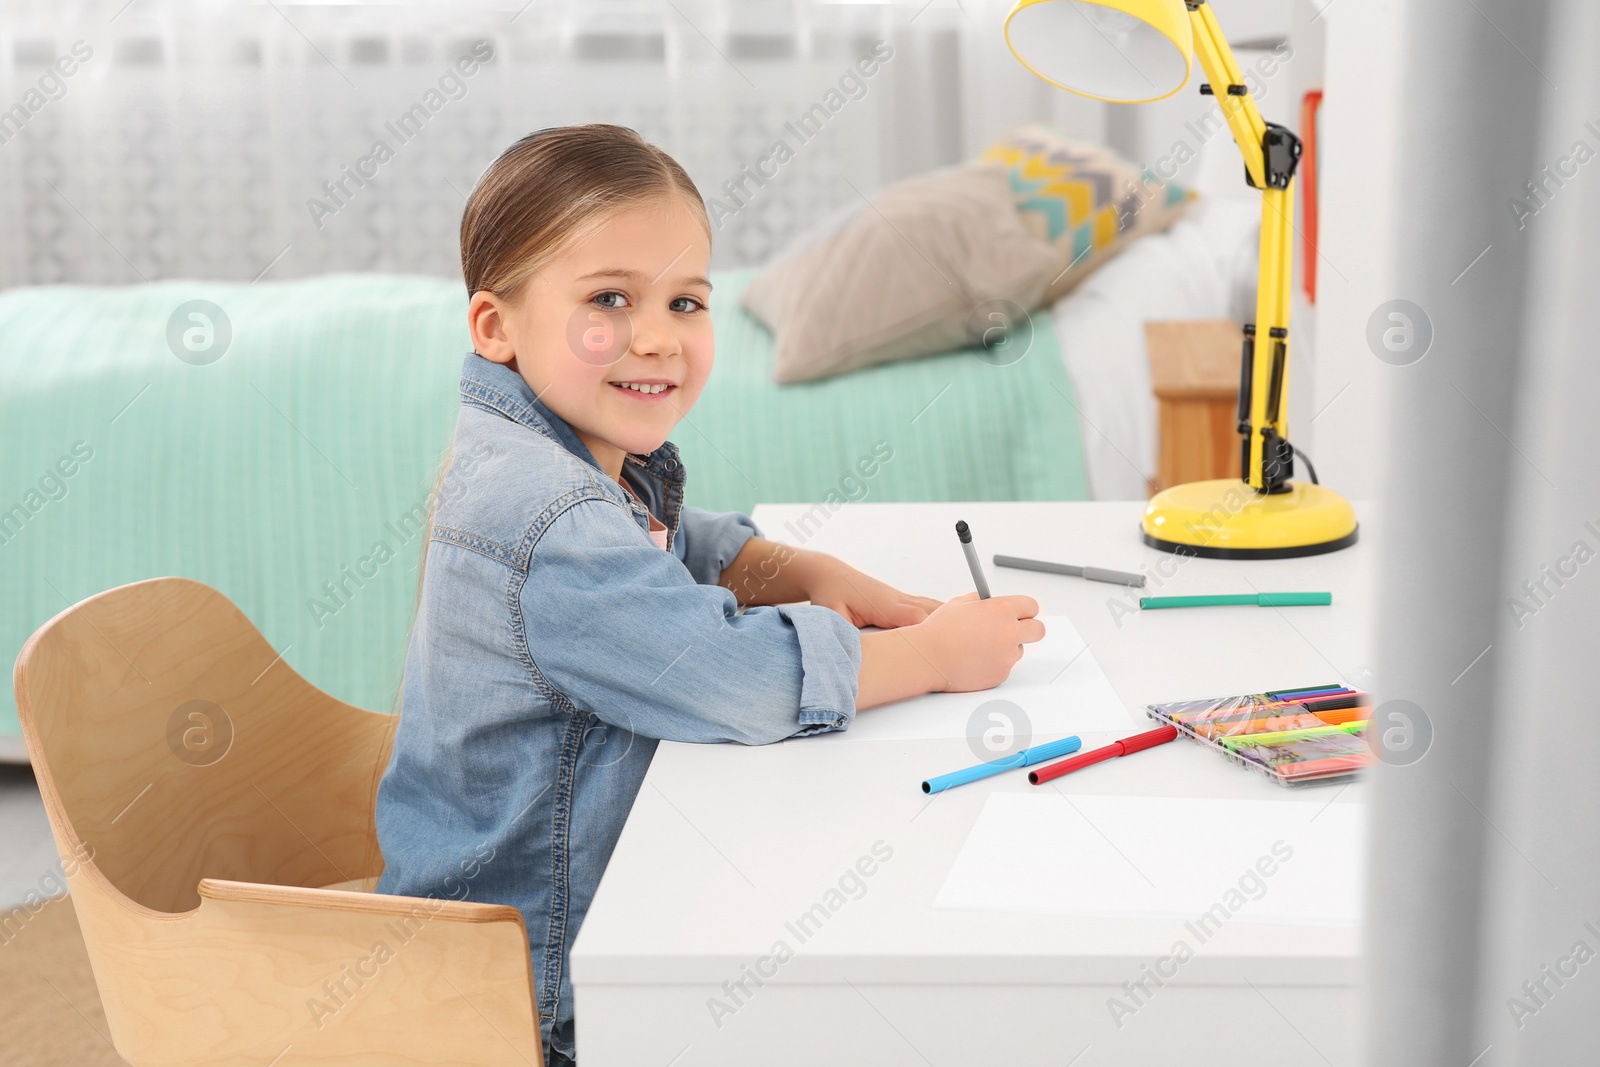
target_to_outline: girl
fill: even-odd
[[[849,726],[858,710],[930,691],[970,691],[997,685],[1043,629],[1034,599],[1018,596],[938,601],[901,592],[827,555],[775,545],[742,513],[713,514],[686,505],[684,467],[668,435],[695,403],[713,367],[709,219],[693,183],[674,160],[623,127],[592,125],[542,130],[514,144],[483,174],[464,211],[460,242],[474,352],[465,357],[452,455],[436,491],[418,608],[404,669],[398,730],[377,798],[377,830],[386,865],[378,892],[515,904],[526,918],[547,1064],[566,1064],[575,1056],[568,954],[659,740],[759,744]]]

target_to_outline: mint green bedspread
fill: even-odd
[[[28,636],[52,615],[101,590],[158,575],[185,575],[213,585],[236,602],[296,670],[337,697],[368,708],[391,708],[399,684],[422,544],[421,511],[457,416],[457,374],[468,343],[461,287],[435,278],[352,275],[253,285],[168,282],[120,288],[44,287],[0,292],[0,653],[10,665]],[[884,501],[1087,498],[1086,482],[1071,388],[1047,314],[1037,316],[1032,349],[1014,365],[996,366],[963,351],[800,385],[772,384],[772,336],[737,305],[749,272],[718,274],[713,299],[718,358],[709,386],[674,436],[686,459],[688,502],[711,509],[748,511],[757,503],[857,499]],[[233,336],[220,360],[201,366],[176,358],[167,341],[168,319],[180,304],[209,299],[225,311]],[[7,685],[0,706],[0,751],[18,749],[15,698]],[[873,477],[861,478],[858,462],[878,459]]]

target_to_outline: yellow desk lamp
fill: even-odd
[[[1287,558],[1335,551],[1357,541],[1357,523],[1353,509],[1342,496],[1316,483],[1291,482],[1295,451],[1287,436],[1288,331],[1292,277],[1293,180],[1302,145],[1289,129],[1263,120],[1207,0],[1019,0],[1005,21],[1005,39],[1019,62],[1045,81],[1078,94],[1113,103],[1144,103],[1172,96],[1188,81],[1195,53],[1209,82],[1199,91],[1215,95],[1244,159],[1247,183],[1263,192],[1256,322],[1245,326],[1238,412],[1243,477],[1191,482],[1166,489],[1150,499],[1142,520],[1143,540],[1153,547],[1184,554],[1233,559]]]

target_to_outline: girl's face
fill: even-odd
[[[542,401],[573,428],[603,468],[614,478],[620,475],[624,453],[649,453],[658,448],[697,400],[713,366],[714,348],[709,309],[709,237],[700,213],[681,197],[619,210],[537,272],[514,301],[505,301],[485,291],[473,295],[468,318],[476,352],[516,369]]]

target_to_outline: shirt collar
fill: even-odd
[[[523,377],[508,365],[490,360],[474,351],[465,355],[459,388],[463,397],[470,397],[489,406],[512,421],[553,438],[570,452],[604,473],[589,449],[569,424],[545,404],[534,392]],[[677,447],[668,440],[649,454],[625,454],[625,467],[641,468],[665,482],[683,483],[684,473]]]

